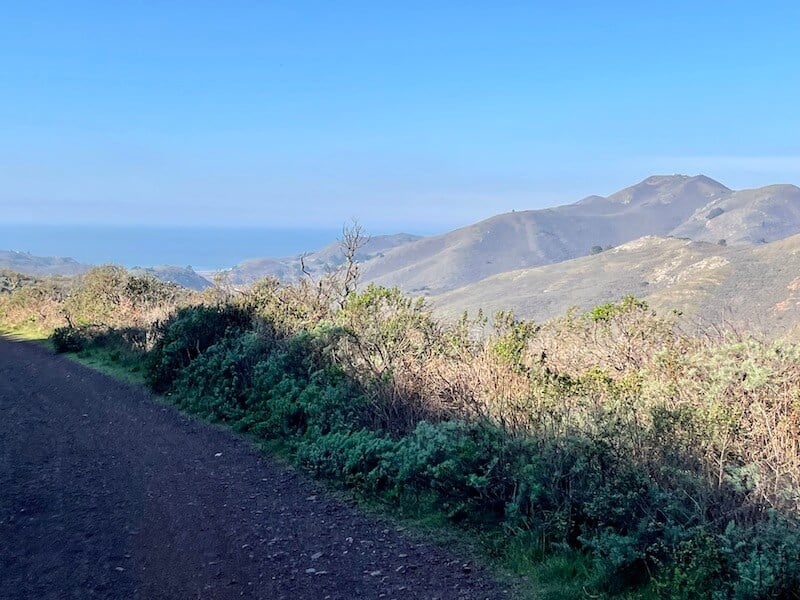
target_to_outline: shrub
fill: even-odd
[[[89,326],[96,327],[144,327],[156,320],[164,318],[189,292],[180,288],[174,284],[161,281],[149,275],[132,275],[122,267],[114,265],[106,265],[92,269],[77,279],[75,284],[62,303],[62,310],[69,324],[79,327]]]
[[[252,429],[262,437],[290,439],[305,435],[312,437],[321,436],[333,432],[358,430],[366,421],[370,405],[353,382],[345,376],[341,369],[325,360],[323,351],[336,335],[335,330],[323,329],[318,331],[301,333],[281,342],[268,359],[258,364],[253,372],[253,385],[247,400],[248,406],[253,413]]]
[[[404,296],[397,288],[391,289],[370,284],[361,294],[352,294],[334,319],[339,333],[335,339],[331,357],[360,386],[360,393],[370,399],[373,408],[374,426],[401,433],[411,430],[420,420],[443,418],[449,415],[425,397],[430,388],[431,368],[444,351],[442,331],[422,299],[412,300]]]
[[[800,425],[800,345],[766,343],[742,337],[690,336],[677,329],[675,316],[662,318],[633,296],[537,326],[500,312],[490,329],[482,315],[446,326],[435,319],[424,302],[411,300],[398,291],[370,285],[362,294],[328,283],[286,286],[267,279],[241,298],[231,292],[216,304],[184,307],[154,329],[156,342],[148,352],[148,378],[156,391],[168,390],[182,407],[285,445],[306,468],[363,492],[423,504],[455,522],[514,537],[508,548],[530,543],[530,554],[540,557],[559,552],[593,563],[591,594],[608,595],[638,587],[664,598],[795,598],[800,585],[800,462],[796,448]],[[58,348],[78,348],[91,344],[147,351],[150,329],[135,325],[113,329],[60,328],[53,336]],[[149,282],[127,282],[121,293],[150,298]],[[3,309],[23,290],[37,289],[33,283],[3,296]]]
[[[361,492],[378,493],[387,493],[388,488],[395,486],[396,470],[392,459],[397,447],[397,442],[380,433],[364,429],[353,431],[334,431],[322,436],[307,439],[298,449],[298,460],[318,476],[336,480]]]
[[[246,399],[251,392],[254,370],[260,361],[267,360],[272,347],[271,341],[251,331],[247,331],[238,336],[230,335],[223,337],[189,362],[178,374],[174,384],[175,398],[183,407],[215,420],[228,421],[239,421],[247,416]]]
[[[55,351],[59,353],[78,352],[84,348],[86,342],[86,338],[78,329],[68,326],[56,328],[50,336]]]
[[[199,305],[182,308],[158,328],[160,336],[149,357],[147,368],[147,380],[156,391],[162,392],[168,390],[180,374],[181,369],[186,367],[203,352],[226,336],[234,336],[252,328],[252,319],[249,312],[232,305],[212,306]]]
[[[4,292],[0,293],[0,319],[5,327],[32,327],[50,335],[54,329],[68,324],[64,317],[62,309],[64,299],[71,284],[62,278],[52,277],[40,280],[31,280],[23,277],[10,277],[4,282],[0,280],[0,285],[7,286]]]

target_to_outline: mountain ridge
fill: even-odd
[[[714,243],[724,240],[731,245],[747,245],[770,242],[800,232],[800,188],[785,184],[736,191],[705,175],[653,175],[607,196],[589,195],[573,203],[539,209],[507,212],[434,236],[405,238],[386,245],[380,252],[362,252],[359,257],[362,281],[399,288],[408,293],[428,296],[439,295],[505,272],[563,262],[616,246],[649,235],[683,237]],[[290,282],[301,276],[299,256],[281,259],[269,258],[246,261],[230,269],[231,281],[244,286],[268,274]],[[335,244],[306,256],[306,266],[313,275],[321,275],[336,264],[337,248]]]
[[[700,208],[732,191],[728,188],[704,175],[694,176],[653,176],[608,196],[590,196],[571,204],[535,210],[505,213],[433,238],[427,238],[392,250],[380,261],[371,261],[362,266],[364,278],[383,285],[396,286],[413,293],[442,293],[505,271],[555,263],[589,254],[593,247],[615,246],[646,235],[667,235]]]

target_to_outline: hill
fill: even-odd
[[[16,251],[0,251],[0,270],[30,276],[71,276],[83,274],[91,269],[94,265],[80,263],[69,257],[44,257]],[[171,282],[186,288],[200,291],[213,285],[210,281],[198,274],[190,267],[157,266],[152,268],[135,267],[130,271],[137,274],[147,274],[166,282]]]
[[[245,285],[267,276],[272,276],[288,283],[298,281],[303,275],[301,262],[312,276],[319,276],[340,266],[343,260],[339,242],[335,242],[317,251],[304,256],[300,255],[282,258],[258,258],[244,261],[236,265],[228,272],[231,284]],[[357,261],[362,262],[381,259],[389,250],[423,239],[415,235],[400,233],[400,234],[375,236],[368,239],[355,256]]]
[[[80,263],[71,258],[63,257],[42,257],[23,252],[0,250],[0,269],[7,270],[28,275],[64,275],[69,276],[81,274],[89,270],[92,266]]]
[[[728,244],[747,244],[771,242],[798,233],[800,221],[800,188],[793,185],[772,185],[763,188],[737,191],[714,200],[699,210],[686,221],[672,231],[673,235],[698,240],[715,242],[724,238]]]
[[[654,176],[608,197],[592,196],[572,204],[547,209],[507,213],[443,235],[427,238],[393,249],[380,258],[371,260],[363,266],[364,278],[384,285],[397,286],[411,293],[434,294],[457,288],[502,272],[560,262],[589,254],[592,250],[621,244],[646,235],[666,235],[710,202],[729,195],[732,191],[723,185],[704,176]]]
[[[774,185],[756,189],[735,191],[705,175],[653,176],[608,196],[590,196],[571,204],[551,208],[507,213],[437,236],[421,237],[404,234],[374,237],[358,254],[362,281],[400,288],[407,293],[431,296],[440,295],[503,273],[559,263],[600,252],[646,236],[669,236],[716,243],[723,239],[729,245],[751,245],[771,242],[800,232],[800,188],[790,185]],[[246,285],[269,274],[289,284],[303,276],[300,256],[283,258],[260,258],[242,262],[229,271],[229,280],[236,285]],[[341,264],[342,258],[338,244],[334,243],[303,258],[306,269],[312,276],[319,276]]]
[[[130,271],[135,274],[148,274],[162,281],[173,283],[182,287],[198,291],[201,291],[213,286],[213,283],[193,270],[192,267],[158,266],[148,268],[136,267]]]
[[[725,246],[676,238],[645,237],[593,256],[584,257],[552,265],[503,273],[431,298],[433,304],[440,313],[453,316],[464,310],[482,308],[489,314],[502,309],[513,309],[517,316],[540,322],[565,313],[572,305],[582,310],[631,294],[646,299],[651,306],[662,311],[679,310],[692,320],[719,323],[724,320],[736,325],[771,333],[786,333],[800,322],[800,234],[760,246]]]

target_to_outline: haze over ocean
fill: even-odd
[[[191,266],[197,270],[214,270],[230,267],[244,259],[260,257],[282,257],[316,250],[336,240],[341,234],[341,230],[309,229],[295,229],[195,227],[163,227],[84,225],[80,226],[38,225],[0,225],[0,249],[24,252],[42,256],[68,256],[80,262],[91,264],[116,263],[127,267],[164,265]]]

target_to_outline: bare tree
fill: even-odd
[[[354,217],[350,222],[343,227],[342,238],[338,241],[344,260],[339,275],[340,289],[339,304],[343,307],[351,293],[356,291],[360,272],[357,260],[357,253],[371,239],[364,232],[362,226]]]

